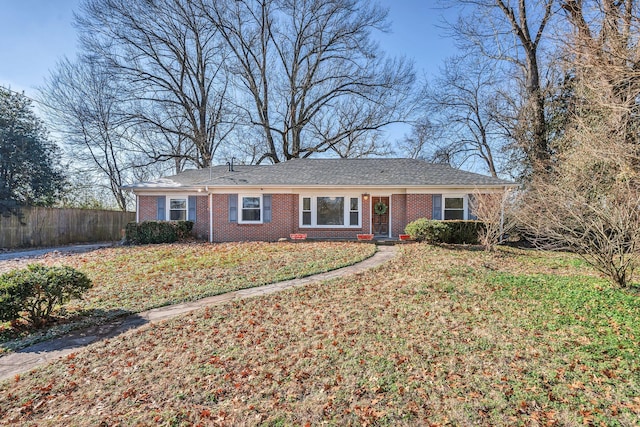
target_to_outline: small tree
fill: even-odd
[[[496,193],[488,193],[476,191],[471,199],[471,210],[479,221],[483,223],[483,227],[480,227],[478,233],[478,241],[484,246],[486,251],[492,251],[497,244],[501,243],[505,235],[514,230],[516,224],[513,214],[515,196],[512,190],[506,190]]]
[[[55,308],[74,298],[80,298],[83,292],[91,288],[92,284],[85,274],[67,266],[59,266],[49,267],[36,264],[32,264],[23,269],[14,271],[0,275],[0,321],[12,321],[17,319],[25,313],[24,317],[34,326],[43,326],[50,318]]]

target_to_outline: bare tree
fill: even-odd
[[[574,250],[621,287],[628,286],[639,260],[640,230],[640,167],[638,103],[640,96],[640,58],[638,6],[634,0],[623,1],[595,0],[591,2],[571,1],[562,2],[573,31],[565,37],[568,41],[565,47],[567,62],[566,67],[574,76],[572,106],[569,121],[558,149],[558,162],[548,176],[541,176],[535,181],[521,214],[524,224],[529,226],[537,243],[545,247]]]
[[[431,87],[427,92],[427,110],[440,130],[440,141],[433,151],[433,156],[446,157],[450,163],[459,167],[474,159],[479,159],[483,166],[492,176],[497,177],[498,163],[496,156],[506,145],[504,129],[500,122],[498,110],[500,99],[498,80],[494,65],[485,59],[479,58],[452,57],[447,60],[439,75],[433,81]]]
[[[640,111],[638,103],[638,94],[640,90],[640,6],[636,0],[617,1],[611,0],[595,0],[589,1],[563,0],[562,6],[573,29],[572,35],[566,37],[571,42],[564,47],[570,61],[567,67],[574,71],[576,79],[587,93],[583,95],[596,100],[596,110],[605,105],[618,105],[617,110],[626,112],[617,116],[618,120],[613,130],[625,130],[625,138],[629,143],[638,144],[638,115]],[[576,102],[583,111],[588,110],[590,105],[577,99]],[[613,116],[607,112],[609,118]]]
[[[398,148],[406,157],[414,159],[428,159],[439,163],[436,155],[432,154],[432,148],[435,143],[437,130],[436,127],[427,116],[422,116],[417,122],[413,123],[409,134],[404,136],[402,140],[398,142]],[[448,157],[444,163],[450,164],[450,160]]]
[[[220,144],[228,135],[234,124],[227,100],[228,76],[224,68],[226,51],[220,47],[217,28],[204,19],[195,6],[195,2],[186,0],[165,0],[137,2],[122,0],[85,0],[77,20],[83,49],[100,58],[109,73],[126,83],[123,87],[128,98],[127,108],[128,120],[151,129],[162,135],[160,146],[150,146],[147,152],[153,161],[176,159],[176,167],[182,167],[181,158],[200,168],[209,166]],[[165,150],[163,144],[169,142],[170,151]]]
[[[414,78],[412,66],[406,59],[386,59],[371,38],[371,32],[386,29],[387,12],[362,0],[246,0],[209,2],[202,0],[201,6],[211,23],[218,28],[232,54],[232,70],[241,83],[242,94],[247,97],[239,99],[250,124],[263,130],[265,144],[258,163],[268,159],[273,163],[333,150],[342,155],[376,153],[374,136],[384,125],[404,120]],[[355,115],[353,105],[359,106]]]
[[[543,82],[543,66],[540,61],[540,54],[550,22],[554,15],[554,3],[558,0],[442,0],[446,6],[467,6],[471,8],[470,14],[461,16],[457,23],[451,25],[452,32],[463,47],[477,52],[509,68],[520,81],[522,90],[522,101],[513,100],[512,104],[517,107],[517,114],[513,123],[509,125],[510,133],[524,152],[528,167],[534,172],[543,172],[549,167],[551,158],[545,113],[545,88]],[[510,96],[518,95],[510,92]]]
[[[133,137],[130,128],[126,126],[119,96],[122,87],[91,58],[86,58],[75,62],[64,59],[58,63],[56,70],[47,80],[44,88],[40,91],[43,104],[52,127],[63,139],[69,156],[80,169],[97,170],[101,175],[99,182],[103,182],[115,199],[118,207],[123,211],[127,211],[127,197],[121,188],[127,181],[127,177],[133,166],[130,154],[129,143]]]

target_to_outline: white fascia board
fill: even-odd
[[[204,196],[208,194],[203,187],[182,187],[178,188],[152,189],[137,190],[133,192],[138,196],[151,196],[174,195]]]
[[[252,192],[259,193],[298,194],[304,192],[314,192],[326,190],[344,192],[359,192],[363,193],[382,192],[393,194],[437,194],[450,191],[471,193],[478,190],[486,190],[501,191],[507,188],[515,188],[521,185],[513,183],[489,184],[469,186],[453,185],[424,186],[420,185],[405,185],[401,186],[395,185],[340,186],[334,185],[284,186],[279,185],[247,186],[204,186],[162,187],[140,187],[131,189],[136,195],[157,195],[173,193],[188,193],[194,195],[205,195],[211,193],[225,194],[232,193],[243,193]]]

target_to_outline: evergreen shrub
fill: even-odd
[[[56,308],[74,298],[80,298],[84,292],[92,287],[90,279],[83,273],[67,266],[54,266],[50,267],[37,264],[32,264],[23,269],[16,270],[0,275],[0,321],[13,321],[23,317],[34,326],[42,326],[48,321]]]
[[[188,237],[192,231],[194,223],[191,221],[146,221],[139,223],[132,222],[127,224],[125,231],[125,241],[129,244],[149,244],[172,243]]]
[[[478,244],[478,234],[482,226],[482,222],[478,221],[449,221],[433,220],[425,218],[420,218],[408,224],[405,228],[405,233],[410,235],[411,239],[421,242],[423,241],[432,244],[439,244],[443,243],[454,244]]]

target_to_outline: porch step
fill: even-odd
[[[415,243],[415,241],[408,240],[388,239],[375,239],[374,237],[373,243],[374,243],[379,246],[390,246],[402,244],[408,244]]]

